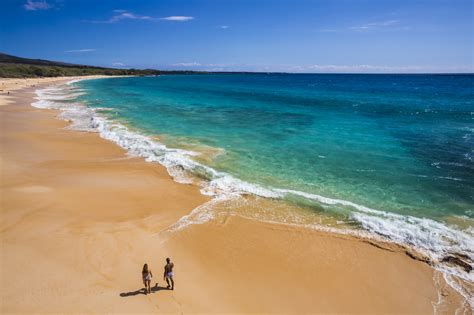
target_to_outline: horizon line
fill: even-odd
[[[209,73],[221,73],[225,74],[236,73],[261,74],[359,74],[378,75],[376,74],[385,75],[429,75],[474,75],[474,71],[464,72],[302,72],[280,71],[250,71],[234,70],[222,71],[205,70],[177,69],[163,69],[140,67],[135,68],[133,67],[119,67],[121,68],[107,66],[95,65],[77,64],[66,61],[59,61],[47,59],[35,58],[21,57],[9,54],[5,52],[0,51],[0,54],[2,54],[14,57],[27,59],[38,60],[53,62],[64,63],[69,64],[69,66],[81,66],[98,67],[111,69],[124,70],[149,70],[167,72],[173,71],[180,72]]]

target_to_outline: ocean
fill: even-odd
[[[72,83],[66,86],[38,91],[39,99],[35,106],[62,109],[61,117],[72,121],[71,129],[95,132],[128,150],[129,154],[164,165],[177,182],[200,184],[202,193],[214,196],[213,202],[180,221],[178,227],[210,220],[218,213],[228,213],[279,223],[376,237],[413,247],[439,263],[437,267],[472,282],[473,275],[441,262],[448,255],[461,255],[472,267],[474,255],[474,75],[268,74],[190,74],[86,80]]]

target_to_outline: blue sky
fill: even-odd
[[[474,72],[473,0],[410,0],[325,0],[161,0],[157,1],[125,0],[110,1],[106,0],[0,0],[0,51],[19,56],[104,66],[123,67],[228,71],[345,72]]]

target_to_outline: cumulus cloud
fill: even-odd
[[[191,16],[169,16],[167,17],[163,17],[159,19],[163,20],[172,21],[183,22],[187,21],[192,20],[195,18]]]
[[[75,53],[90,52],[96,51],[96,49],[86,48],[87,49],[83,49],[67,50],[64,52],[68,53]]]
[[[27,10],[31,11],[40,10],[45,10],[49,9],[53,7],[54,6],[50,4],[43,0],[44,1],[39,1],[27,0],[23,7]]]

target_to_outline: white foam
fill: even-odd
[[[461,231],[430,219],[405,216],[374,209],[348,201],[331,198],[299,191],[265,187],[240,180],[226,173],[215,170],[192,159],[197,153],[193,151],[171,148],[151,138],[137,132],[132,131],[123,125],[108,119],[97,112],[99,109],[90,108],[80,103],[64,102],[80,95],[83,91],[70,84],[65,86],[37,90],[38,100],[32,105],[39,108],[49,108],[61,110],[60,118],[71,121],[70,128],[85,131],[98,132],[102,138],[112,141],[127,151],[130,156],[143,157],[146,161],[159,163],[165,166],[171,176],[177,181],[183,183],[192,183],[195,179],[195,174],[205,179],[199,182],[203,194],[214,196],[213,201],[197,208],[177,222],[173,229],[181,229],[190,224],[200,224],[213,219],[212,208],[213,203],[249,194],[267,198],[284,198],[292,195],[316,201],[324,205],[338,205],[351,208],[351,218],[357,222],[366,230],[393,242],[413,247],[431,258],[440,270],[459,277],[470,282],[474,282],[474,275],[462,272],[456,268],[440,264],[440,260],[449,253],[458,253],[466,255],[471,259],[470,264],[474,259],[474,235],[471,229]],[[333,229],[337,231],[341,234],[341,229]]]
[[[177,222],[166,230],[172,232],[176,231],[181,230],[190,225],[197,224],[202,224],[212,220],[215,216],[213,209],[215,205],[224,201],[232,200],[232,199],[238,197],[228,196],[220,196],[212,199],[204,204],[197,207],[191,211],[191,213],[180,218]]]

